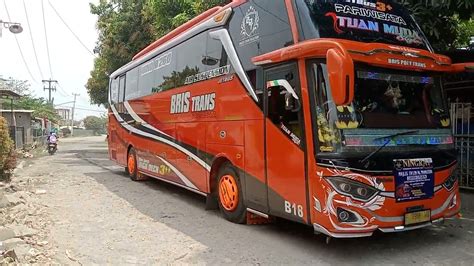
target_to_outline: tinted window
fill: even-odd
[[[176,54],[172,51],[168,51],[163,53],[144,63],[138,67],[139,71],[139,90],[138,97],[148,95],[153,92],[157,92],[162,91],[161,86],[163,82],[163,76],[166,76],[170,74],[174,71],[176,64]]]
[[[121,75],[123,76],[119,77],[119,89],[118,98],[118,102],[122,102],[124,100],[125,88],[125,82],[126,78],[125,75]]]
[[[175,83],[174,86],[177,87],[184,85],[187,83],[193,83],[186,79],[207,69],[207,66],[203,64],[203,61],[206,57],[206,51],[207,33],[201,33],[193,38],[177,46],[175,49],[177,53],[177,62],[176,71],[169,76],[165,77],[164,83],[168,82]]]
[[[284,0],[275,0],[271,1],[265,0],[250,0],[250,1],[238,7],[234,8],[234,13],[229,26],[229,30],[235,47],[245,70],[257,68],[251,61],[252,57],[282,48],[289,45],[293,44],[293,40],[287,12]]]
[[[207,70],[211,70],[216,68],[225,66],[228,64],[228,60],[227,55],[224,49],[223,48],[222,43],[218,40],[213,39],[208,36],[207,38],[206,53],[206,57],[203,62],[207,67],[206,71]]]
[[[133,99],[139,97],[138,84],[138,68],[135,68],[127,72],[126,77],[126,84],[125,99],[128,100]]]
[[[113,104],[117,103],[118,95],[118,78],[111,80],[110,91],[110,102]]]
[[[182,86],[213,78],[228,73],[230,69],[227,56],[220,41],[210,38],[208,32],[203,32],[146,62],[141,65],[137,68],[127,73],[127,79],[135,75],[138,76],[138,92],[135,93],[127,88],[127,99],[140,97]],[[130,83],[133,87],[133,81],[127,80],[127,85]]]

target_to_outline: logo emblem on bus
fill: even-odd
[[[255,33],[259,27],[259,15],[258,13],[253,6],[252,7],[251,5],[243,19],[241,26],[241,35],[245,38],[252,37]]]

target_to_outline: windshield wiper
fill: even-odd
[[[399,136],[414,134],[418,133],[420,131],[418,130],[410,130],[412,131],[407,131],[401,132],[394,134],[382,137],[376,138],[373,140],[386,139],[388,140],[385,143],[378,147],[378,149],[374,151],[358,162],[362,163],[366,162],[368,160],[389,144],[393,139]]]

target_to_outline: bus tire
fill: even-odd
[[[243,196],[244,195],[242,187],[239,176],[235,168],[229,163],[225,163],[220,169],[218,173],[217,180],[217,197],[219,208],[224,218],[231,222],[241,224],[245,223],[246,219],[246,207],[244,203]]]
[[[128,174],[129,177],[134,181],[139,181],[138,176],[139,176],[137,164],[136,152],[135,152],[134,148],[130,148],[130,149],[127,156],[127,165],[126,170]]]

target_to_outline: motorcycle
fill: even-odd
[[[57,151],[57,138],[54,136],[50,136],[48,143],[48,152],[51,156],[52,155]]]

